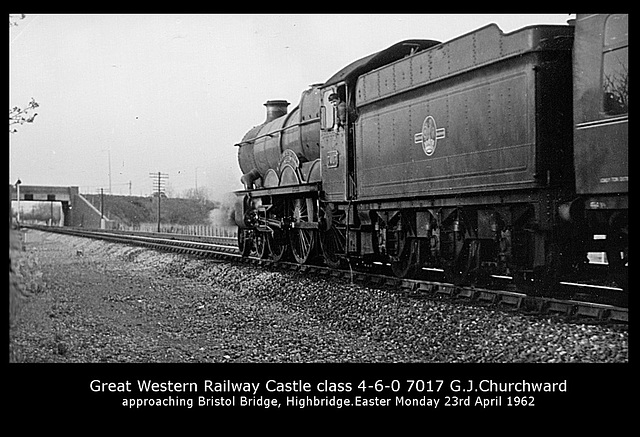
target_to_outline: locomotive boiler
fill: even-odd
[[[321,257],[330,268],[374,260],[388,265],[397,277],[413,277],[424,270],[441,271],[451,282],[480,284],[496,276],[509,276],[526,290],[543,290],[560,280],[576,280],[585,269],[590,251],[606,251],[611,275],[619,286],[626,287],[628,207],[627,110],[627,16],[578,16],[574,26],[531,26],[505,34],[494,23],[449,41],[407,40],[349,64],[326,81],[303,92],[299,105],[287,114],[285,101],[267,101],[267,121],[249,131],[237,146],[244,190],[237,192],[236,216],[241,253],[279,260],[290,255],[300,264]],[[331,104],[337,95],[342,107]]]

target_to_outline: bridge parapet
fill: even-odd
[[[53,186],[22,185],[19,186],[20,201],[49,201],[72,202],[73,196],[79,194],[79,188],[75,186],[63,187]],[[17,191],[13,185],[13,187],[11,200],[18,200],[17,195]]]
[[[62,187],[58,186],[47,186],[25,185],[21,184],[17,190],[15,185],[9,185],[10,189],[10,201],[18,201],[18,190],[19,192],[19,201],[54,201],[62,203],[62,210],[64,218],[64,226],[77,226],[87,228],[110,228],[111,221],[102,215],[99,210],[92,205],[89,201],[80,194],[77,186]]]

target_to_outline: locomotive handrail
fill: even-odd
[[[234,146],[239,147],[243,145],[247,145],[252,143],[259,139],[266,137],[272,137],[276,134],[284,131],[291,128],[303,126],[309,124],[320,121],[320,117],[315,117],[307,120],[302,121],[298,123],[292,124],[265,134],[254,137],[249,140],[234,144]]]

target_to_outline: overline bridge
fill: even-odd
[[[78,186],[53,186],[23,185],[19,183],[15,185],[9,185],[10,197],[10,224],[12,220],[12,215],[11,202],[16,201],[34,201],[59,202],[62,204],[63,226],[72,226],[90,228],[104,228],[108,219],[102,216],[101,212],[96,208],[85,198],[80,194]]]

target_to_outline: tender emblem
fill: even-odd
[[[427,156],[431,156],[434,154],[437,144],[437,140],[445,138],[445,128],[437,128],[437,126],[434,118],[429,115],[424,120],[421,132],[414,135],[414,142],[417,144],[421,143],[424,152]]]

